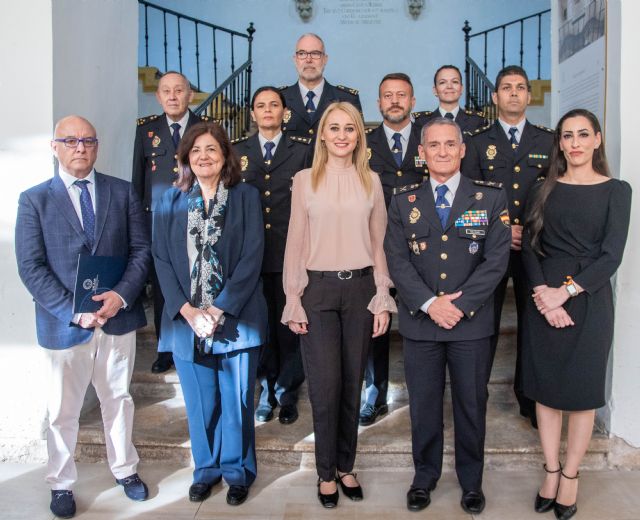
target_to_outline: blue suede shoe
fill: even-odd
[[[139,477],[137,473],[131,475],[122,479],[116,479],[116,483],[123,486],[126,496],[132,500],[137,501],[143,501],[147,499],[148,495],[148,489],[146,485]]]
[[[76,512],[76,506],[72,491],[68,490],[51,490],[51,497],[50,510],[56,517],[63,518],[72,518]]]

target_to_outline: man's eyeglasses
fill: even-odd
[[[86,138],[60,138],[54,139],[55,142],[59,142],[63,143],[65,147],[70,148],[76,148],[82,142],[85,148],[91,148],[96,147],[98,143],[98,138],[88,137]]]
[[[308,51],[300,50],[295,52],[296,59],[303,60],[310,56],[313,60],[317,60],[321,59],[324,54],[322,51]]]

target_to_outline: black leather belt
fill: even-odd
[[[310,276],[321,278],[336,278],[342,280],[347,280],[358,277],[363,277],[372,273],[374,269],[370,266],[365,268],[352,270],[330,271],[315,271],[309,270],[307,271]]]

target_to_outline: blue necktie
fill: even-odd
[[[180,133],[179,133],[181,126],[179,123],[174,123],[170,125],[173,130],[172,137],[173,143],[175,148],[177,149],[180,141]]]
[[[314,103],[313,102],[313,98],[315,97],[315,93],[311,90],[307,92],[306,96],[308,99],[306,104],[305,107],[308,113],[312,113],[315,112],[316,108]]]
[[[448,190],[447,186],[443,184],[436,187],[437,198],[435,203],[436,205],[436,210],[442,226],[443,230],[445,229],[449,216],[451,208],[448,202],[445,197]]]
[[[90,249],[93,249],[95,226],[95,215],[91,198],[88,188],[89,181],[85,180],[78,180],[73,183],[81,189],[80,202],[82,218],[82,222],[85,235],[90,245]]]
[[[511,144],[514,151],[514,153],[518,146],[518,142],[516,138],[516,134],[518,130],[516,127],[512,127],[509,129],[510,139],[510,144]]]
[[[401,134],[397,132],[393,134],[392,138],[394,141],[394,145],[391,151],[393,155],[395,161],[398,167],[400,167],[402,163],[402,151]]]
[[[454,120],[454,117],[452,113],[450,112],[446,112],[448,113],[445,113],[444,117],[451,120]]]
[[[270,162],[273,158],[273,156],[272,151],[275,146],[274,142],[269,141],[264,144],[265,151],[264,158],[265,162],[270,163]]]

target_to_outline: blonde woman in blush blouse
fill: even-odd
[[[389,326],[390,312],[396,312],[395,301],[388,295],[391,284],[382,245],[387,221],[383,192],[379,178],[368,166],[363,122],[357,109],[347,102],[336,102],[328,107],[320,121],[312,168],[299,172],[293,179],[292,208],[285,254],[283,280],[286,302],[281,321],[301,337],[301,349],[312,409],[318,482],[318,497],[323,507],[332,508],[338,504],[338,483],[344,495],[353,500],[361,500],[364,494],[353,470],[355,460],[361,387],[370,338],[382,335]]]

